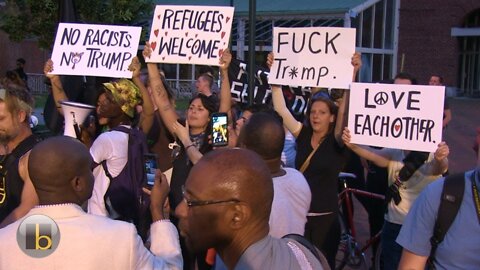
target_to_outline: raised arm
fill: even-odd
[[[51,73],[53,70],[53,61],[50,59],[45,63],[44,68],[44,73],[46,77],[50,80],[52,89],[52,94],[58,111],[62,116],[63,114],[63,110],[62,110],[60,102],[63,101],[68,101],[68,98],[63,88],[63,86],[59,76]]]
[[[389,162],[390,162],[390,159],[389,159],[373,149],[367,149],[360,146],[356,144],[351,143],[351,137],[349,129],[345,126],[342,136],[343,143],[354,152],[361,157],[366,159],[372,162],[376,165],[380,167],[387,167]]]
[[[343,129],[347,126],[348,122],[348,109],[350,93],[350,89],[346,89],[343,93],[343,95],[338,105],[339,107],[336,120],[334,133],[337,141],[340,145],[343,145],[342,135]],[[353,73],[352,82],[356,81],[356,76],[362,64],[361,59],[361,54],[357,52],[351,57],[351,63],[354,68]]]
[[[160,115],[167,128],[171,134],[174,134],[173,126],[177,121],[179,117],[175,110],[174,105],[170,101],[166,90],[162,82],[158,68],[156,63],[147,63],[147,65],[150,83],[153,91],[152,96],[155,103],[159,110]],[[150,58],[151,53],[152,51],[149,43],[147,42],[144,48],[143,55],[145,59]]]
[[[220,66],[221,82],[220,103],[219,112],[224,112],[229,114],[229,118],[232,119],[230,113],[232,98],[231,100],[230,85],[228,71],[232,58],[232,56],[229,50],[230,49],[226,49],[220,59]]]
[[[434,175],[440,175],[444,173],[448,170],[448,161],[449,149],[448,145],[444,142],[441,142],[438,146],[437,150],[435,151],[433,160],[431,162],[431,174]]]
[[[283,123],[286,128],[290,131],[295,138],[297,138],[302,128],[302,124],[295,119],[292,114],[288,109],[285,102],[281,86],[277,85],[270,85],[272,92],[272,99],[275,111],[283,118]],[[274,60],[274,56],[272,52],[267,56],[267,65],[270,69]]]
[[[188,122],[187,120],[184,126],[177,121],[173,124],[174,133],[181,141],[184,147],[185,152],[192,163],[195,164],[198,162],[203,155],[195,146],[191,140],[189,133],[189,129]]]
[[[135,84],[140,90],[142,97],[143,102],[142,105],[142,111],[140,117],[140,127],[145,134],[147,134],[153,124],[154,118],[154,107],[150,95],[141,78],[141,65],[138,57],[134,57],[129,67],[129,70],[132,71],[132,80]]]

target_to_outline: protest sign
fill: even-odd
[[[78,75],[99,76],[121,78],[131,78],[133,73],[127,69],[133,58],[137,53],[141,31],[141,27],[83,24],[59,23],[51,59],[55,65],[52,74],[69,75]]]
[[[246,63],[236,59],[232,59],[228,69],[230,83],[232,100],[238,103],[247,104],[249,99],[248,96],[248,76],[247,72],[248,68]],[[308,100],[312,89],[308,88],[283,86],[282,87],[283,92],[287,106],[297,120],[302,121],[307,105]],[[271,89],[268,80],[269,73],[267,69],[259,67],[255,67],[255,77],[254,100],[254,104],[271,104]]]
[[[273,44],[274,62],[271,68],[270,83],[273,84],[348,89],[352,80],[353,68],[351,64],[351,58],[355,51],[355,28],[321,27],[289,28],[275,27],[273,30]]]
[[[434,152],[441,141],[442,135],[442,122],[445,87],[438,86],[404,85],[382,84],[353,83],[350,92],[350,99],[348,125],[351,135],[352,143],[367,145],[410,150]]]
[[[228,48],[234,9],[233,7],[201,6],[183,6],[179,5],[171,6],[166,6],[158,5],[155,9],[149,41],[152,49],[151,57],[145,60],[149,62],[196,64],[219,66],[219,58],[222,54],[224,50]]]

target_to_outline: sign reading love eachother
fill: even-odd
[[[434,152],[441,141],[442,135],[442,122],[445,87],[439,86],[404,85],[381,84],[353,83],[351,87],[348,124],[352,143],[409,150]]]
[[[355,51],[355,28],[319,27],[293,28],[287,28],[275,27],[273,30],[273,44],[274,62],[272,66],[269,78],[269,82],[273,84],[318,87],[327,87],[348,89],[352,80],[353,68],[351,64],[351,58]]]
[[[131,78],[133,73],[127,69],[135,55],[136,57],[141,31],[141,27],[83,24],[59,23],[52,55],[52,60],[54,64],[53,74],[68,75],[77,75],[100,76],[119,78]]]
[[[234,9],[233,7],[201,6],[168,6],[158,5],[155,9],[149,41],[152,49],[151,57],[146,62],[177,63],[211,65],[218,66],[220,57],[225,49],[228,48]]]

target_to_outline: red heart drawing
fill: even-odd
[[[185,34],[186,38],[188,36],[188,32],[186,32]]]
[[[165,36],[169,35],[168,34],[168,32],[165,32]]]
[[[188,59],[191,60],[192,56],[189,56]]]
[[[160,19],[161,17],[161,15],[158,15],[157,18]]]
[[[220,49],[219,52],[219,56],[221,57],[223,55],[224,49]]]
[[[150,46],[153,52],[155,50],[157,43],[156,42],[152,42],[151,41]]]
[[[224,30],[221,34],[221,35],[222,40],[225,35],[226,34]]]
[[[157,38],[158,37],[159,29],[155,29],[157,30],[154,30],[154,34]]]
[[[224,45],[226,45],[225,41],[223,44]]]
[[[395,125],[394,127],[396,131],[399,131],[400,127],[400,125]]]
[[[230,17],[226,17],[226,23],[228,23],[230,19]]]
[[[162,57],[162,60],[165,60],[165,57]]]

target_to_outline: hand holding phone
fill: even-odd
[[[228,145],[228,117],[226,113],[213,113],[212,116],[211,135],[212,133],[212,145],[215,147]]]
[[[157,156],[158,155],[149,153],[144,155],[144,168],[146,175],[144,186],[149,189],[153,187],[155,180],[155,176],[156,170],[158,167],[157,160]]]

